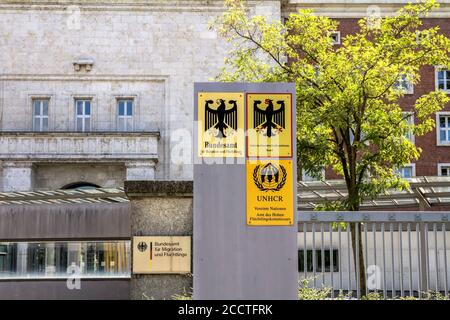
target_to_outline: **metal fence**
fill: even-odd
[[[447,244],[450,240],[449,212],[305,212],[299,211],[299,266],[300,278],[310,279],[309,285],[316,288],[327,287],[332,288],[331,295],[333,297],[340,292],[347,294],[351,291],[358,298],[371,292],[379,292],[385,297],[413,296],[418,297],[427,292],[434,291],[447,295],[449,286],[449,263],[446,257],[450,255]],[[360,270],[361,266],[365,268],[366,289],[361,291],[361,281]],[[355,228],[353,245],[350,224],[354,224]],[[361,253],[363,264],[354,262],[360,260]]]

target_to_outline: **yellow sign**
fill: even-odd
[[[150,237],[148,236],[140,236],[136,237],[133,237],[133,274],[150,274],[154,273],[159,274],[167,273],[172,274],[176,274],[191,273],[191,236],[185,236],[180,237],[160,236]]]
[[[198,157],[228,157],[233,158],[240,157],[244,157],[244,94],[242,93],[216,92],[203,92],[198,94]]]
[[[248,161],[246,165],[247,191],[247,224],[251,226],[282,226],[293,225],[294,219],[293,165],[293,160],[255,160],[253,161]]]
[[[292,94],[253,93],[248,93],[247,98],[247,157],[291,158],[293,153],[292,142]]]

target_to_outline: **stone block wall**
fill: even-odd
[[[125,191],[131,202],[131,230],[132,236],[193,236],[193,185],[192,181],[125,181]],[[192,292],[193,280],[191,275],[171,274],[164,274],[138,275],[132,274],[130,286],[130,295],[132,300],[139,300],[151,298],[156,299],[169,299],[176,294],[188,294]]]
[[[95,131],[114,131],[116,115],[115,98],[122,96],[136,97],[137,109],[136,130],[161,132],[158,160],[155,170],[155,179],[175,180],[192,179],[191,148],[193,109],[193,82],[206,81],[218,75],[228,48],[224,40],[218,38],[217,34],[209,29],[209,22],[223,11],[223,0],[204,1],[114,0],[109,1],[91,0],[78,1],[75,7],[71,1],[48,1],[44,0],[18,1],[0,0],[0,94],[0,130],[32,130],[31,101],[33,97],[45,96],[50,98],[50,130],[62,131],[75,129],[73,101],[74,97],[93,97],[92,121]],[[253,12],[276,18],[280,17],[280,1],[267,1],[249,1]],[[92,62],[88,69],[82,64],[83,60]],[[80,63],[80,68],[75,68],[74,62]]]

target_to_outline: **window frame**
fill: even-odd
[[[29,113],[27,124],[27,130],[31,132],[42,132],[40,131],[34,131],[34,100],[49,100],[48,111],[48,130],[43,132],[52,132],[54,124],[53,114],[53,110],[55,98],[54,94],[50,92],[32,92],[27,95],[27,109]]]
[[[415,122],[414,112],[408,111],[403,111],[403,114],[409,114],[410,116],[410,118],[412,122],[408,124],[413,124],[414,126]],[[408,141],[409,139],[411,143],[415,145],[415,136],[413,132],[411,132],[411,139],[408,138]]]
[[[407,87],[405,88],[398,86],[394,85],[396,90],[397,90],[401,92],[405,95],[413,95],[414,93],[414,85],[412,82],[405,79],[405,83],[407,83]],[[402,78],[407,76],[406,74],[402,74],[398,80],[397,80],[396,84],[403,80]]]
[[[448,69],[444,67],[439,66],[435,66],[435,88],[437,92],[438,90],[444,92],[448,94],[450,94],[450,87],[443,89],[439,89],[439,72],[442,71],[449,71],[450,73],[450,69]],[[444,84],[445,88],[446,86],[447,81],[445,81],[444,80]],[[445,79],[447,80],[447,78]],[[450,80],[449,78],[448,80]]]
[[[115,102],[116,100],[116,130],[119,132],[134,132],[135,130],[135,125],[136,105],[136,101],[135,97],[122,96],[120,97],[116,97]],[[123,115],[123,116],[119,115],[119,103],[122,101],[131,101],[132,103],[132,114],[131,116],[127,115]],[[125,128],[123,131],[119,124],[119,119],[124,119]],[[131,129],[127,128],[126,121],[127,119],[131,119]],[[126,107],[125,110],[126,112]]]
[[[450,177],[450,163],[438,163],[437,167],[438,169],[437,176],[444,177]],[[449,175],[447,176],[443,176],[441,173],[442,168],[448,168],[449,172]]]
[[[412,171],[411,169],[412,174],[411,178],[417,177],[416,176],[416,164],[414,163],[409,163],[411,164],[407,164],[398,169],[397,171],[403,168],[407,167],[411,167]],[[405,177],[399,176],[404,179],[408,179],[409,178]]]
[[[334,31],[330,32],[330,37],[332,40],[332,45],[341,45],[341,32],[339,31]],[[337,34],[337,39],[336,42],[333,38],[334,33],[336,36]]]
[[[450,134],[449,136],[449,140],[445,141],[446,142],[441,142],[440,137],[440,117],[442,116],[447,117],[449,118],[448,123],[449,121],[449,126],[445,128],[447,129],[445,130],[450,130],[450,115],[450,111],[442,111],[436,113],[436,128],[435,126],[436,132],[436,139],[437,146],[450,146]]]
[[[430,32],[429,34],[428,30],[418,30],[414,33],[416,33],[416,42],[417,44],[421,44],[422,42],[421,38],[423,34],[424,35],[425,35],[428,41],[429,39],[430,41]]]
[[[45,96],[43,96],[39,97],[35,96],[31,98],[32,121],[31,127],[33,132],[49,132],[50,130],[50,109],[51,97]],[[38,115],[35,115],[35,102],[38,102],[36,101],[40,101],[40,111],[43,111],[42,104],[42,102],[47,101],[47,114],[48,115],[44,116],[42,114]],[[47,129],[43,131],[43,119],[47,118]],[[40,126],[39,130],[37,129],[35,125],[35,121],[38,117],[39,118]]]
[[[93,113],[94,99],[93,97],[85,96],[78,96],[73,98],[73,102],[75,117],[75,132],[87,133],[93,131]],[[77,110],[77,101],[83,101],[83,116],[79,117]],[[90,112],[89,117],[88,117],[84,114],[85,112],[85,104],[86,100],[90,102]],[[83,130],[79,131],[78,128],[78,118],[83,119],[83,124],[82,126]],[[89,130],[85,130],[85,119],[89,118]]]

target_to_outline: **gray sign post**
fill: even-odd
[[[256,84],[238,83],[196,83],[194,91],[194,234],[193,247],[194,299],[297,299],[298,277],[296,192],[295,101],[295,85],[288,83],[260,83]],[[237,153],[228,159],[199,156],[199,149],[212,145],[199,140],[199,136],[208,128],[202,122],[198,128],[198,120],[209,121],[211,125],[218,133],[222,128],[219,111],[221,101],[226,104],[225,121],[230,130],[244,128],[248,123],[246,107],[249,93],[290,94],[292,98],[292,112],[289,123],[283,125],[292,127],[292,152],[289,159],[293,162],[291,185],[286,186],[287,190],[292,190],[294,199],[292,206],[293,218],[288,225],[279,226],[271,225],[249,225],[247,219],[247,173],[246,175],[247,147],[244,143],[244,153]],[[228,95],[226,99],[206,100],[208,112],[202,109],[199,113],[199,101],[201,93],[215,93],[217,97],[222,93],[241,93],[244,97],[236,103]],[[239,110],[243,108],[244,119],[234,113],[234,105]],[[230,131],[223,130],[227,135]]]

